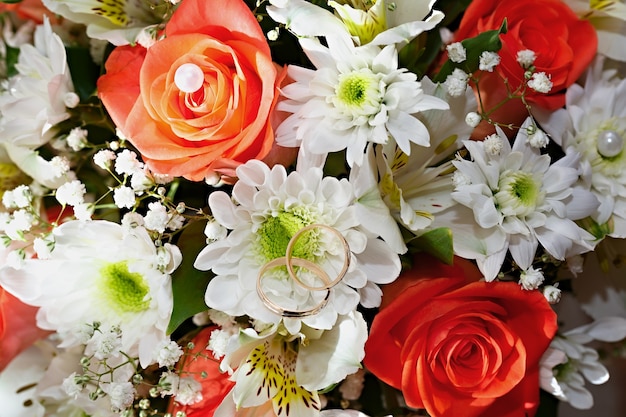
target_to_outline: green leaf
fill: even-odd
[[[69,66],[73,84],[76,92],[83,102],[95,93],[96,89],[96,83],[99,76],[100,70],[99,66],[94,63],[88,48],[71,46],[72,47],[66,47],[67,59]]]
[[[16,4],[22,2],[22,0],[0,0],[1,3],[10,4]]]
[[[452,264],[454,255],[452,233],[449,228],[438,228],[427,232],[417,237],[410,242],[411,246],[416,249],[430,254],[447,264]]]
[[[193,264],[198,254],[206,245],[206,238],[204,234],[204,228],[206,223],[203,220],[198,222],[192,223],[183,231],[177,244],[184,256],[181,264],[172,276],[172,285],[174,306],[167,333],[170,334],[176,330],[184,321],[196,314],[208,309],[204,301],[204,297],[208,283],[214,275],[210,272],[200,271],[194,268]]]
[[[15,67],[18,61],[20,50],[19,48],[15,48],[8,45],[5,46],[6,50],[5,59],[7,71],[7,74],[9,77],[17,74],[18,72]]]
[[[479,62],[480,56],[484,51],[497,52],[502,48],[502,43],[499,35],[507,33],[507,21],[505,17],[500,28],[496,30],[485,31],[472,38],[466,39],[460,42],[466,48],[466,60],[460,63],[456,63],[448,60],[444,63],[439,72],[434,78],[434,82],[444,82],[449,75],[458,67],[470,75],[479,69]]]

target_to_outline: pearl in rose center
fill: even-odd
[[[174,76],[174,82],[178,89],[185,93],[193,93],[200,89],[204,82],[204,74],[202,70],[198,65],[191,63],[186,63],[178,67]]]
[[[597,143],[597,149],[599,154],[604,157],[609,158],[614,157],[618,155],[622,152],[624,141],[620,134],[612,130],[605,130],[598,134]]]

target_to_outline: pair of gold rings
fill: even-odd
[[[257,279],[257,292],[262,301],[269,309],[283,317],[300,318],[317,314],[320,310],[326,306],[330,296],[330,289],[339,283],[346,274],[349,268],[351,254],[349,246],[343,235],[336,229],[326,225],[320,224],[312,224],[304,227],[294,234],[288,243],[286,250],[285,256],[274,259],[264,264],[260,270]],[[331,232],[338,238],[341,243],[343,248],[344,262],[341,270],[335,278],[331,280],[327,272],[314,262],[293,256],[293,250],[296,243],[303,233],[313,229],[322,229]],[[263,278],[268,271],[274,268],[286,266],[289,277],[299,286],[312,292],[319,291],[326,291],[324,299],[313,307],[304,309],[293,310],[285,309],[270,299],[265,292],[262,285]],[[302,281],[295,272],[294,266],[303,268],[311,272],[319,278],[324,284],[320,286],[312,286]]]

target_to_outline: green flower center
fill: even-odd
[[[101,278],[99,282],[99,290],[104,296],[111,307],[119,313],[136,313],[147,309],[150,304],[150,300],[146,297],[149,292],[149,287],[141,274],[129,272],[126,262],[110,263],[100,270]]]
[[[362,106],[366,100],[368,88],[372,80],[364,74],[357,73],[349,74],[349,75],[342,80],[337,88],[337,95],[340,100],[346,104],[352,106]]]
[[[505,172],[501,175],[499,183],[499,190],[494,196],[501,211],[505,216],[511,215],[516,216],[524,216],[532,213],[543,198],[543,193],[539,182],[531,173],[520,171],[515,172]]]
[[[309,216],[304,213],[288,212],[281,212],[277,216],[268,218],[262,225],[258,231],[260,249],[262,254],[266,261],[268,261],[285,256],[288,244],[294,234],[304,227],[312,223]],[[294,257],[313,261],[318,244],[318,232],[315,230],[309,230],[300,235],[293,247],[292,253]]]

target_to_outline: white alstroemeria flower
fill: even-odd
[[[396,45],[400,48],[420,34],[434,28],[444,17],[443,12],[431,9],[436,1],[418,2],[411,0],[377,0],[373,1],[349,0],[328,1],[329,5],[334,8],[338,17],[323,8],[303,0],[271,0],[267,10],[269,15],[277,22],[285,24],[287,28],[302,37],[317,37],[350,36],[359,45],[369,44],[374,45]]]
[[[117,46],[137,43],[139,36],[146,36],[144,32],[154,26],[155,35],[157,31],[156,25],[163,23],[163,13],[167,12],[167,2],[152,0],[139,1],[135,0],[125,1],[72,0],[42,0],[43,4],[51,11],[64,17],[70,21],[87,25],[87,35],[92,38],[108,41]]]
[[[142,366],[146,367],[154,361],[154,346],[167,337],[165,333],[173,307],[170,276],[159,269],[157,249],[145,229],[138,227],[128,234],[121,225],[106,221],[68,221],[53,230],[55,246],[48,259],[26,259],[20,271],[7,267],[0,269],[0,284],[25,303],[40,307],[37,319],[38,327],[58,332],[62,338],[62,346],[71,346],[83,343],[82,329],[84,325],[98,322],[107,328],[117,326],[121,331],[121,350],[132,356],[139,356]],[[170,250],[178,251],[173,245]],[[180,260],[179,255],[171,258]]]
[[[598,38],[598,52],[608,57],[622,62],[626,61],[626,50],[623,46],[626,41],[626,3],[622,0],[597,1],[581,0],[563,0],[580,17],[587,20],[595,27]]]
[[[38,155],[35,150],[49,141],[55,134],[53,126],[69,118],[65,103],[68,96],[75,95],[70,73],[66,60],[65,48],[59,36],[52,32],[49,21],[45,19],[44,24],[37,27],[34,34],[34,44],[21,44],[16,68],[17,74],[8,79],[8,88],[0,94],[0,159],[4,160],[9,159],[23,171],[41,184],[55,189],[63,179],[54,174],[55,170],[53,165]]]
[[[626,319],[619,317],[604,317],[589,324],[578,327],[555,337],[542,359],[540,365],[540,382],[541,388],[554,395],[561,400],[569,403],[573,407],[579,409],[590,409],[593,405],[593,398],[591,394],[584,386],[586,380],[595,385],[604,384],[609,378],[609,373],[605,366],[600,363],[598,351],[584,345],[594,340],[609,342],[616,342],[626,338]]]
[[[277,109],[291,114],[277,127],[276,140],[280,145],[288,147],[302,146],[309,153],[321,155],[345,149],[349,166],[360,165],[368,142],[385,144],[391,136],[405,153],[410,153],[410,142],[429,146],[429,132],[415,114],[430,109],[448,109],[447,103],[440,99],[425,94],[416,76],[405,69],[398,68],[398,53],[394,44],[382,48],[371,44],[355,47],[348,34],[337,28],[334,15],[324,21],[324,16],[316,16],[314,20],[308,13],[295,7],[293,16],[287,12],[292,9],[268,8],[268,12],[275,20],[288,22],[290,29],[300,36],[320,36],[316,28],[327,27],[333,31],[326,38],[328,47],[322,45],[317,38],[301,37],[299,43],[317,70],[308,69],[291,65],[288,70],[289,77],[295,81],[284,87],[281,92],[287,99],[279,102]]]
[[[370,227],[378,227],[375,231],[387,241],[392,242],[384,233],[390,233],[394,230],[393,223],[398,222],[414,232],[422,231],[431,225],[435,214],[453,205],[454,201],[451,196],[453,185],[446,173],[453,169],[450,162],[444,162],[450,155],[461,147],[461,141],[469,138],[473,129],[464,122],[467,113],[476,106],[475,95],[469,87],[461,97],[449,97],[442,85],[436,84],[425,77],[421,82],[426,94],[446,100],[450,107],[449,111],[430,110],[421,112],[418,116],[431,134],[431,146],[427,148],[415,144],[411,144],[411,154],[407,155],[398,148],[394,140],[390,140],[386,145],[370,147],[362,169],[355,167],[351,172],[351,179],[356,185],[361,207],[373,208],[366,211],[364,217],[376,215],[377,221],[367,222]],[[390,212],[393,217],[389,222],[373,211],[375,201],[378,213],[383,213],[385,205],[388,217]],[[367,173],[374,172],[377,180]]]
[[[231,379],[235,381],[235,386],[216,411],[215,417],[239,415],[246,415],[245,408],[251,408],[251,414],[262,409],[273,409],[276,416],[288,416],[309,417],[318,416],[321,406],[317,391],[327,388],[343,380],[346,376],[359,370],[364,356],[364,345],[367,338],[367,325],[360,313],[353,311],[346,315],[339,316],[336,325],[330,330],[320,331],[304,327],[298,336],[284,336],[276,325],[259,334],[252,329],[246,329],[230,339],[228,352],[221,365],[223,371],[235,369]],[[234,410],[238,410],[243,414],[235,414]]]
[[[626,149],[626,79],[617,78],[615,70],[602,71],[603,60],[597,60],[587,73],[584,87],[574,83],[566,92],[566,107],[553,112],[537,114],[537,119],[545,131],[567,152],[572,149],[581,154],[581,163],[586,167],[587,175],[581,181],[589,182],[591,190],[601,203],[597,211],[591,215],[601,225],[611,221],[613,229],[609,236],[622,238],[626,237]]]
[[[339,314],[347,314],[361,304],[367,307],[374,307],[380,304],[381,291],[377,284],[393,282],[400,272],[399,258],[386,243],[364,229],[355,215],[355,198],[352,184],[346,180],[329,177],[323,178],[321,169],[315,168],[288,174],[283,166],[277,165],[270,170],[263,162],[251,160],[237,169],[238,181],[233,188],[232,197],[224,192],[212,192],[209,197],[209,205],[216,221],[231,231],[226,238],[214,241],[201,251],[195,262],[195,268],[202,270],[212,270],[216,276],[209,282],[205,299],[207,305],[233,316],[247,315],[267,323],[278,323],[282,320],[290,332],[296,335],[302,323],[316,329],[331,329]],[[327,291],[310,291],[288,276],[285,265],[266,269],[265,264],[285,256],[289,240],[304,228],[313,224],[323,225],[303,232],[293,248],[293,256],[313,263],[327,272],[332,281],[346,265],[346,253],[349,258],[349,266],[342,280]],[[257,283],[261,280],[267,296],[272,302],[286,310],[309,310],[327,298],[327,304],[316,313],[302,318],[281,317],[259,294]],[[304,266],[295,274],[313,288],[322,285],[314,271]],[[342,236],[348,246],[341,245]]]
[[[508,251],[516,263],[525,271],[531,266],[539,244],[553,257],[559,260],[594,249],[594,237],[574,222],[588,216],[598,207],[597,199],[588,191],[577,184],[579,173],[578,155],[571,153],[551,164],[549,155],[541,155],[539,150],[527,144],[527,127],[532,123],[529,117],[519,131],[512,148],[503,130],[497,129],[502,141],[502,148],[499,154],[488,154],[483,142],[463,141],[472,159],[453,161],[459,178],[452,197],[458,204],[438,214],[433,225],[450,227],[453,233],[455,254],[465,258],[475,259],[481,271],[489,281],[496,277]]]

